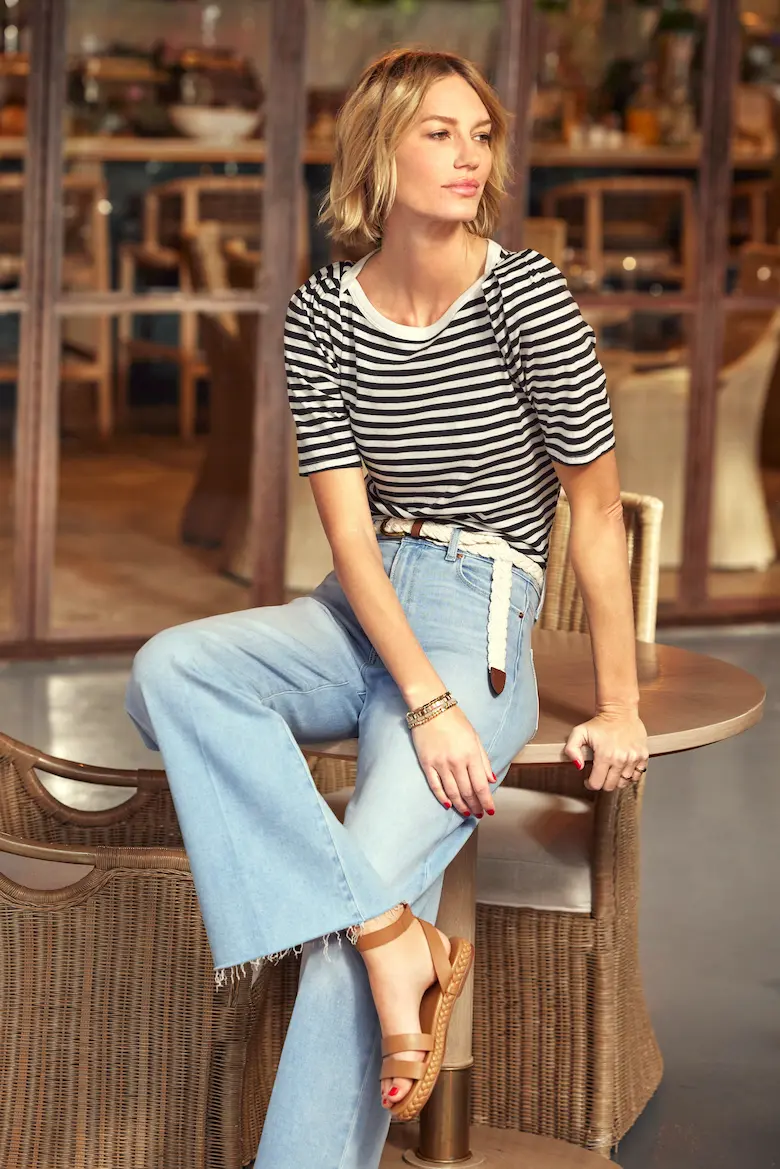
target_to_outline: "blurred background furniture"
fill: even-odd
[[[571,766],[512,766],[496,797],[497,817],[478,829],[477,894],[477,953],[475,966],[472,1095],[472,1122],[560,1138],[607,1155],[641,1112],[661,1079],[662,1061],[645,1007],[638,953],[639,821],[644,784],[611,793],[585,791],[582,774]],[[662,505],[657,499],[622,494],[638,639],[654,641]],[[568,556],[570,513],[565,496],[560,498],[553,531],[547,591],[539,624],[542,629],[579,632],[586,628],[584,612]],[[293,956],[263,970],[259,1028],[263,1036],[264,1081],[270,1090],[296,993],[298,959]],[[330,757],[301,745],[316,784],[338,816],[342,816],[354,785],[355,761]],[[351,742],[338,744],[340,753],[359,748]]]
[[[718,388],[710,552],[710,567],[724,569],[766,569],[777,557],[759,465],[759,436],[769,384],[777,363],[780,344],[780,315],[777,311],[751,346],[721,369]],[[616,447],[621,483],[626,490],[656,495],[664,501],[665,519],[661,543],[660,563],[662,568],[679,567],[682,557],[685,458],[690,370],[683,365],[646,373],[635,373],[612,380],[609,390],[616,434]],[[727,332],[739,332],[741,324],[736,313],[727,316]]]
[[[262,343],[262,323],[255,315],[226,313],[200,315],[201,343],[211,383],[211,424],[201,468],[182,516],[181,535],[186,542],[221,548],[220,571],[242,582],[251,579],[254,550],[248,526],[249,491],[254,410],[253,388],[258,345]],[[307,480],[299,476],[294,423],[290,418],[289,433],[288,488],[289,510],[285,576],[287,587],[296,592],[308,592],[332,569],[332,557]],[[223,241],[221,226],[207,221],[183,238],[182,255],[191,288],[199,292],[216,292],[231,288],[246,290],[255,286],[260,262],[260,253],[247,247],[244,238]]]
[[[110,265],[106,187],[102,177],[70,172],[63,179],[63,288],[72,291],[107,292],[110,288]],[[107,316],[98,315],[92,318],[63,318],[60,370],[61,400],[65,404],[64,386],[73,383],[93,384],[95,388],[97,430],[102,439],[108,438],[114,430],[111,323]],[[25,175],[13,173],[0,175],[0,283],[18,284],[22,277],[22,228]],[[18,375],[18,361],[3,355],[0,359],[0,381],[15,381]]]
[[[52,758],[0,734],[0,978],[3,988],[0,1041],[4,1056],[0,1079],[0,1161],[5,1169],[88,1164],[91,1169],[149,1169],[185,1165],[190,1169],[239,1169],[255,1157],[262,1121],[256,1024],[260,989],[245,978],[227,990],[216,991],[212,958],[171,798],[163,772],[105,770]],[[65,805],[49,789],[63,781],[85,793],[81,809]]]
[[[242,540],[248,502],[254,408],[253,390],[258,334],[258,317],[224,311],[217,314],[201,313],[198,324],[201,349],[210,384],[210,424],[203,460],[182,517],[181,534],[185,542],[224,549],[223,569],[228,566],[235,543]],[[227,263],[223,250],[220,224],[209,220],[183,236],[181,243],[181,258],[188,285],[195,292],[220,292],[229,289]]]
[[[695,270],[694,237],[694,186],[688,179],[628,175],[579,180],[550,188],[544,194],[542,202],[545,217],[563,217],[568,230],[567,244],[571,251],[570,271],[581,271],[585,285],[595,290],[601,289],[607,280],[630,279],[632,288],[640,277],[662,282],[688,290],[692,288]]]
[[[530,217],[525,219],[524,226],[524,246],[535,250],[550,259],[559,269],[564,270],[566,266],[566,244],[567,228],[566,221],[562,219],[538,217]]]
[[[145,197],[142,242],[122,245],[119,252],[120,289],[133,294],[139,272],[148,277],[156,272],[177,273],[179,288],[184,292],[191,291],[188,269],[183,256],[183,239],[196,233],[204,222],[218,223],[222,239],[242,239],[249,248],[260,249],[264,178],[249,176],[208,176],[176,180],[153,187]],[[199,344],[197,313],[181,313],[179,319],[179,342],[174,346],[133,338],[133,314],[124,313],[118,319],[117,381],[118,402],[125,418],[128,412],[129,375],[132,362],[167,360],[175,363],[179,370],[179,432],[182,439],[191,439],[195,433],[197,381],[209,372]],[[306,201],[301,199],[299,226],[299,283],[309,276],[309,236]]]
[[[758,244],[770,242],[768,234],[769,210],[769,199],[778,195],[776,183],[769,179],[735,182],[732,188],[731,211],[729,230],[730,244],[736,251],[747,242]]]

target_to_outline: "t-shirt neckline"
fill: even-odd
[[[489,238],[484,270],[477,280],[458,297],[442,316],[428,326],[409,326],[400,324],[386,317],[376,309],[359,284],[357,277],[365,264],[379,249],[376,249],[355,263],[345,272],[341,282],[342,291],[347,290],[364,317],[383,333],[407,340],[426,340],[441,332],[464,304],[476,294],[501,257],[501,245]]]

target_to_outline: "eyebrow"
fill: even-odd
[[[423,123],[428,121],[435,120],[453,125],[457,125],[457,119],[451,117],[438,115],[431,115],[421,120]],[[472,130],[477,129],[478,127],[491,124],[491,119],[488,117],[474,124]]]

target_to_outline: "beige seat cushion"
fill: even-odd
[[[511,788],[500,788],[495,796],[496,814],[481,821],[478,836],[477,902],[483,904],[586,914],[591,912],[592,898],[590,858],[593,832],[593,804],[588,800]],[[327,802],[341,821],[353,789],[344,788],[327,796]]]

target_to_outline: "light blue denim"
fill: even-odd
[[[298,994],[258,1152],[257,1169],[373,1169],[379,1164],[390,1118],[379,1101],[380,1030],[362,958],[342,933],[406,900],[419,916],[435,922],[444,871],[478,823],[443,807],[429,789],[405,721],[407,706],[351,609],[334,572],[309,595],[284,605],[219,615],[157,633],[137,654],[128,688],[127,709],[147,744],[162,752],[216,968],[224,969],[305,944]],[[490,688],[487,665],[487,626],[492,562],[475,554],[459,552],[457,527],[448,546],[424,539],[379,537],[384,566],[420,645],[478,733],[499,782],[538,724],[538,699],[530,643],[540,601],[538,586],[523,570],[513,567],[504,691],[496,696]],[[298,743],[359,737],[356,789],[342,826],[316,789]]]

